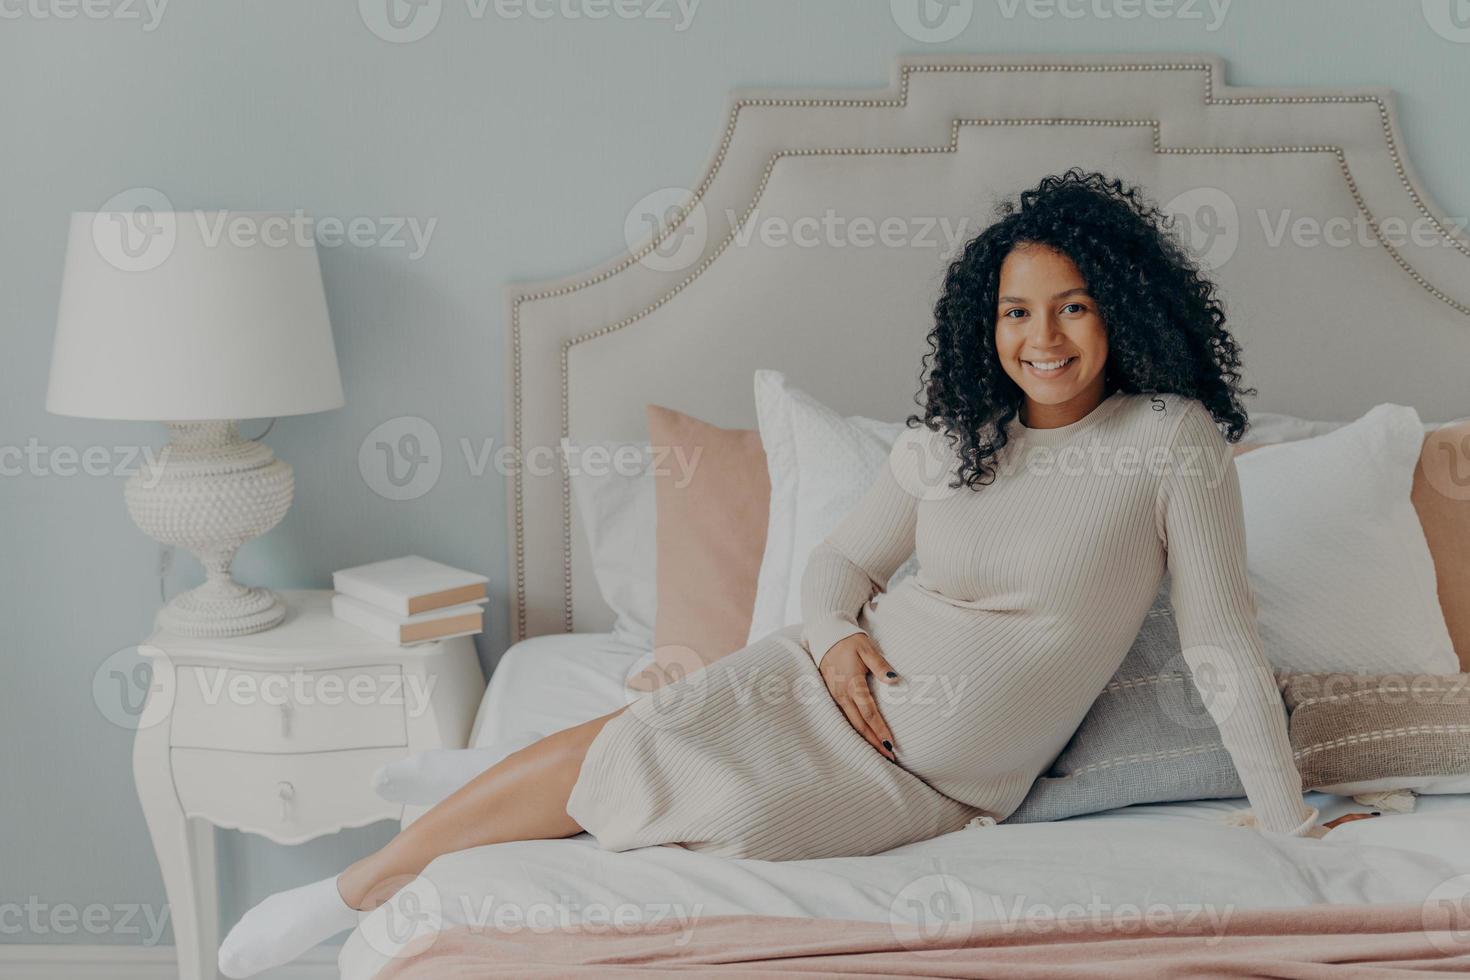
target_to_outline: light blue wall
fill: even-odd
[[[1216,30],[1207,0],[1177,0],[1204,18],[1106,19],[1088,11],[1128,8],[1127,0],[1061,0],[1083,17],[1030,17],[1026,0],[973,0],[974,19],[957,39],[929,47],[897,30],[887,0],[702,0],[686,30],[656,19],[504,19],[475,0],[444,0],[439,27],[417,43],[389,44],[368,31],[353,0],[172,0],[153,29],[138,20],[37,17],[64,8],[65,0],[0,0],[1,284],[4,316],[0,366],[0,447],[116,446],[161,439],[161,427],[52,417],[42,411],[68,211],[93,209],[128,187],[157,187],[179,208],[305,209],[316,217],[435,220],[427,252],[346,245],[321,251],[348,402],[343,411],[280,420],[267,441],[297,469],[297,504],[284,524],[241,554],[240,577],[282,587],[327,586],[331,569],[397,553],[420,552],[490,574],[494,601],[482,652],[489,662],[505,645],[506,545],[500,477],[471,475],[454,447],[502,435],[502,283],[571,272],[617,253],[628,208],[648,191],[694,180],[724,124],[724,98],[738,86],[870,86],[886,83],[896,54],[932,51],[1221,53],[1233,82],[1258,85],[1385,85],[1398,91],[1406,140],[1428,189],[1450,216],[1470,213],[1465,93],[1470,90],[1470,46],[1435,34],[1415,0],[1234,0]],[[108,722],[93,702],[91,677],[107,655],[144,637],[159,600],[155,548],[127,519],[118,478],[27,474],[0,477],[0,724],[0,903],[161,907],[163,890],[130,781],[130,733]],[[220,834],[226,924],[269,891],[321,877],[387,836],[379,826],[293,850]],[[375,494],[358,474],[358,444],[381,421],[411,413],[431,420],[447,445],[444,472],[431,493],[397,504]],[[5,942],[140,942],[140,935],[55,932],[0,934]],[[182,556],[170,590],[193,584],[194,563]],[[149,18],[144,0],[126,6]]]

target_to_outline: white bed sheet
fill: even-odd
[[[426,930],[455,925],[490,928],[541,928],[572,919],[618,923],[675,918],[693,928],[700,916],[758,914],[902,921],[951,909],[959,920],[1000,921],[1034,908],[1053,916],[1126,916],[1157,908],[1189,909],[1220,918],[1242,908],[1338,903],[1418,903],[1470,888],[1470,822],[1470,794],[1420,797],[1415,812],[1346,823],[1324,839],[1273,837],[1222,823],[1223,814],[1249,806],[1245,798],[1129,807],[1052,823],[976,827],[869,857],[793,862],[728,861],[668,845],[621,853],[602,851],[590,837],[496,845],[444,856],[394,902],[367,916],[342,949],[338,963],[345,980],[368,979]],[[624,679],[649,652],[619,644],[608,634],[542,636],[513,646],[498,666],[485,696],[475,738],[477,746],[566,728],[626,703]],[[1323,820],[1365,808],[1345,798],[1309,793]]]

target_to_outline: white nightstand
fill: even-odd
[[[134,779],[162,873],[170,906],[181,980],[216,977],[218,926],[213,827],[253,832],[281,844],[295,844],[349,827],[415,816],[376,796],[370,784],[371,773],[384,764],[427,749],[466,746],[485,682],[469,636],[405,648],[390,644],[330,615],[330,591],[281,592],[289,610],[284,623],[269,631],[230,639],[196,639],[160,631],[138,648],[154,665],[153,682],[134,745]]]

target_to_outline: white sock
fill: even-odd
[[[341,899],[334,876],[272,895],[247,912],[221,943],[218,954],[218,968],[224,976],[237,980],[289,962],[338,933],[357,926],[360,914]]]
[[[373,789],[384,800],[416,806],[433,806],[512,753],[532,744],[543,737],[540,733],[527,732],[518,734],[486,747],[448,750],[429,750],[383,766],[373,776]]]

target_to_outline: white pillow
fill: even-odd
[[[767,537],[760,570],[748,643],[789,625],[801,623],[800,580],[811,554],[871,487],[904,425],[859,417],[843,417],[802,390],[790,386],[781,372],[763,369],[755,373],[754,386],[759,430],[767,461],[771,490]],[[912,558],[889,580],[893,583],[911,573],[916,564]]]
[[[1237,458],[1246,526],[1248,566],[1258,606],[1258,623],[1268,660],[1278,669],[1308,672],[1390,672],[1457,673],[1459,667],[1438,600],[1432,558],[1409,493],[1425,430],[1413,409],[1385,403],[1355,422],[1333,424],[1328,434],[1258,449]],[[789,384],[779,372],[761,370],[756,377],[757,409],[771,477],[771,510],[750,641],[800,619],[800,578],[811,553],[874,481],[903,425],[841,416]],[[890,581],[910,574],[916,563],[912,558]]]
[[[652,453],[647,443],[603,442],[578,443],[563,437],[560,447],[568,464],[572,498],[586,538],[599,591],[617,618],[611,630],[620,642],[649,650],[653,647],[657,600],[655,539],[657,518]]]
[[[1245,513],[1248,565],[1257,603],[1262,641],[1275,668],[1303,672],[1392,672],[1457,673],[1459,666],[1437,596],[1435,571],[1423,529],[1409,496],[1425,433],[1417,412],[1409,407],[1381,403],[1359,419],[1319,436],[1259,448],[1237,459]]]
[[[1351,423],[1343,421],[1323,421],[1309,420],[1282,414],[1266,412],[1252,412],[1249,417],[1250,421],[1249,427],[1242,439],[1242,443],[1273,443],[1294,441],[1326,434]],[[1469,417],[1443,423],[1422,423],[1425,435],[1439,428],[1470,420]]]

